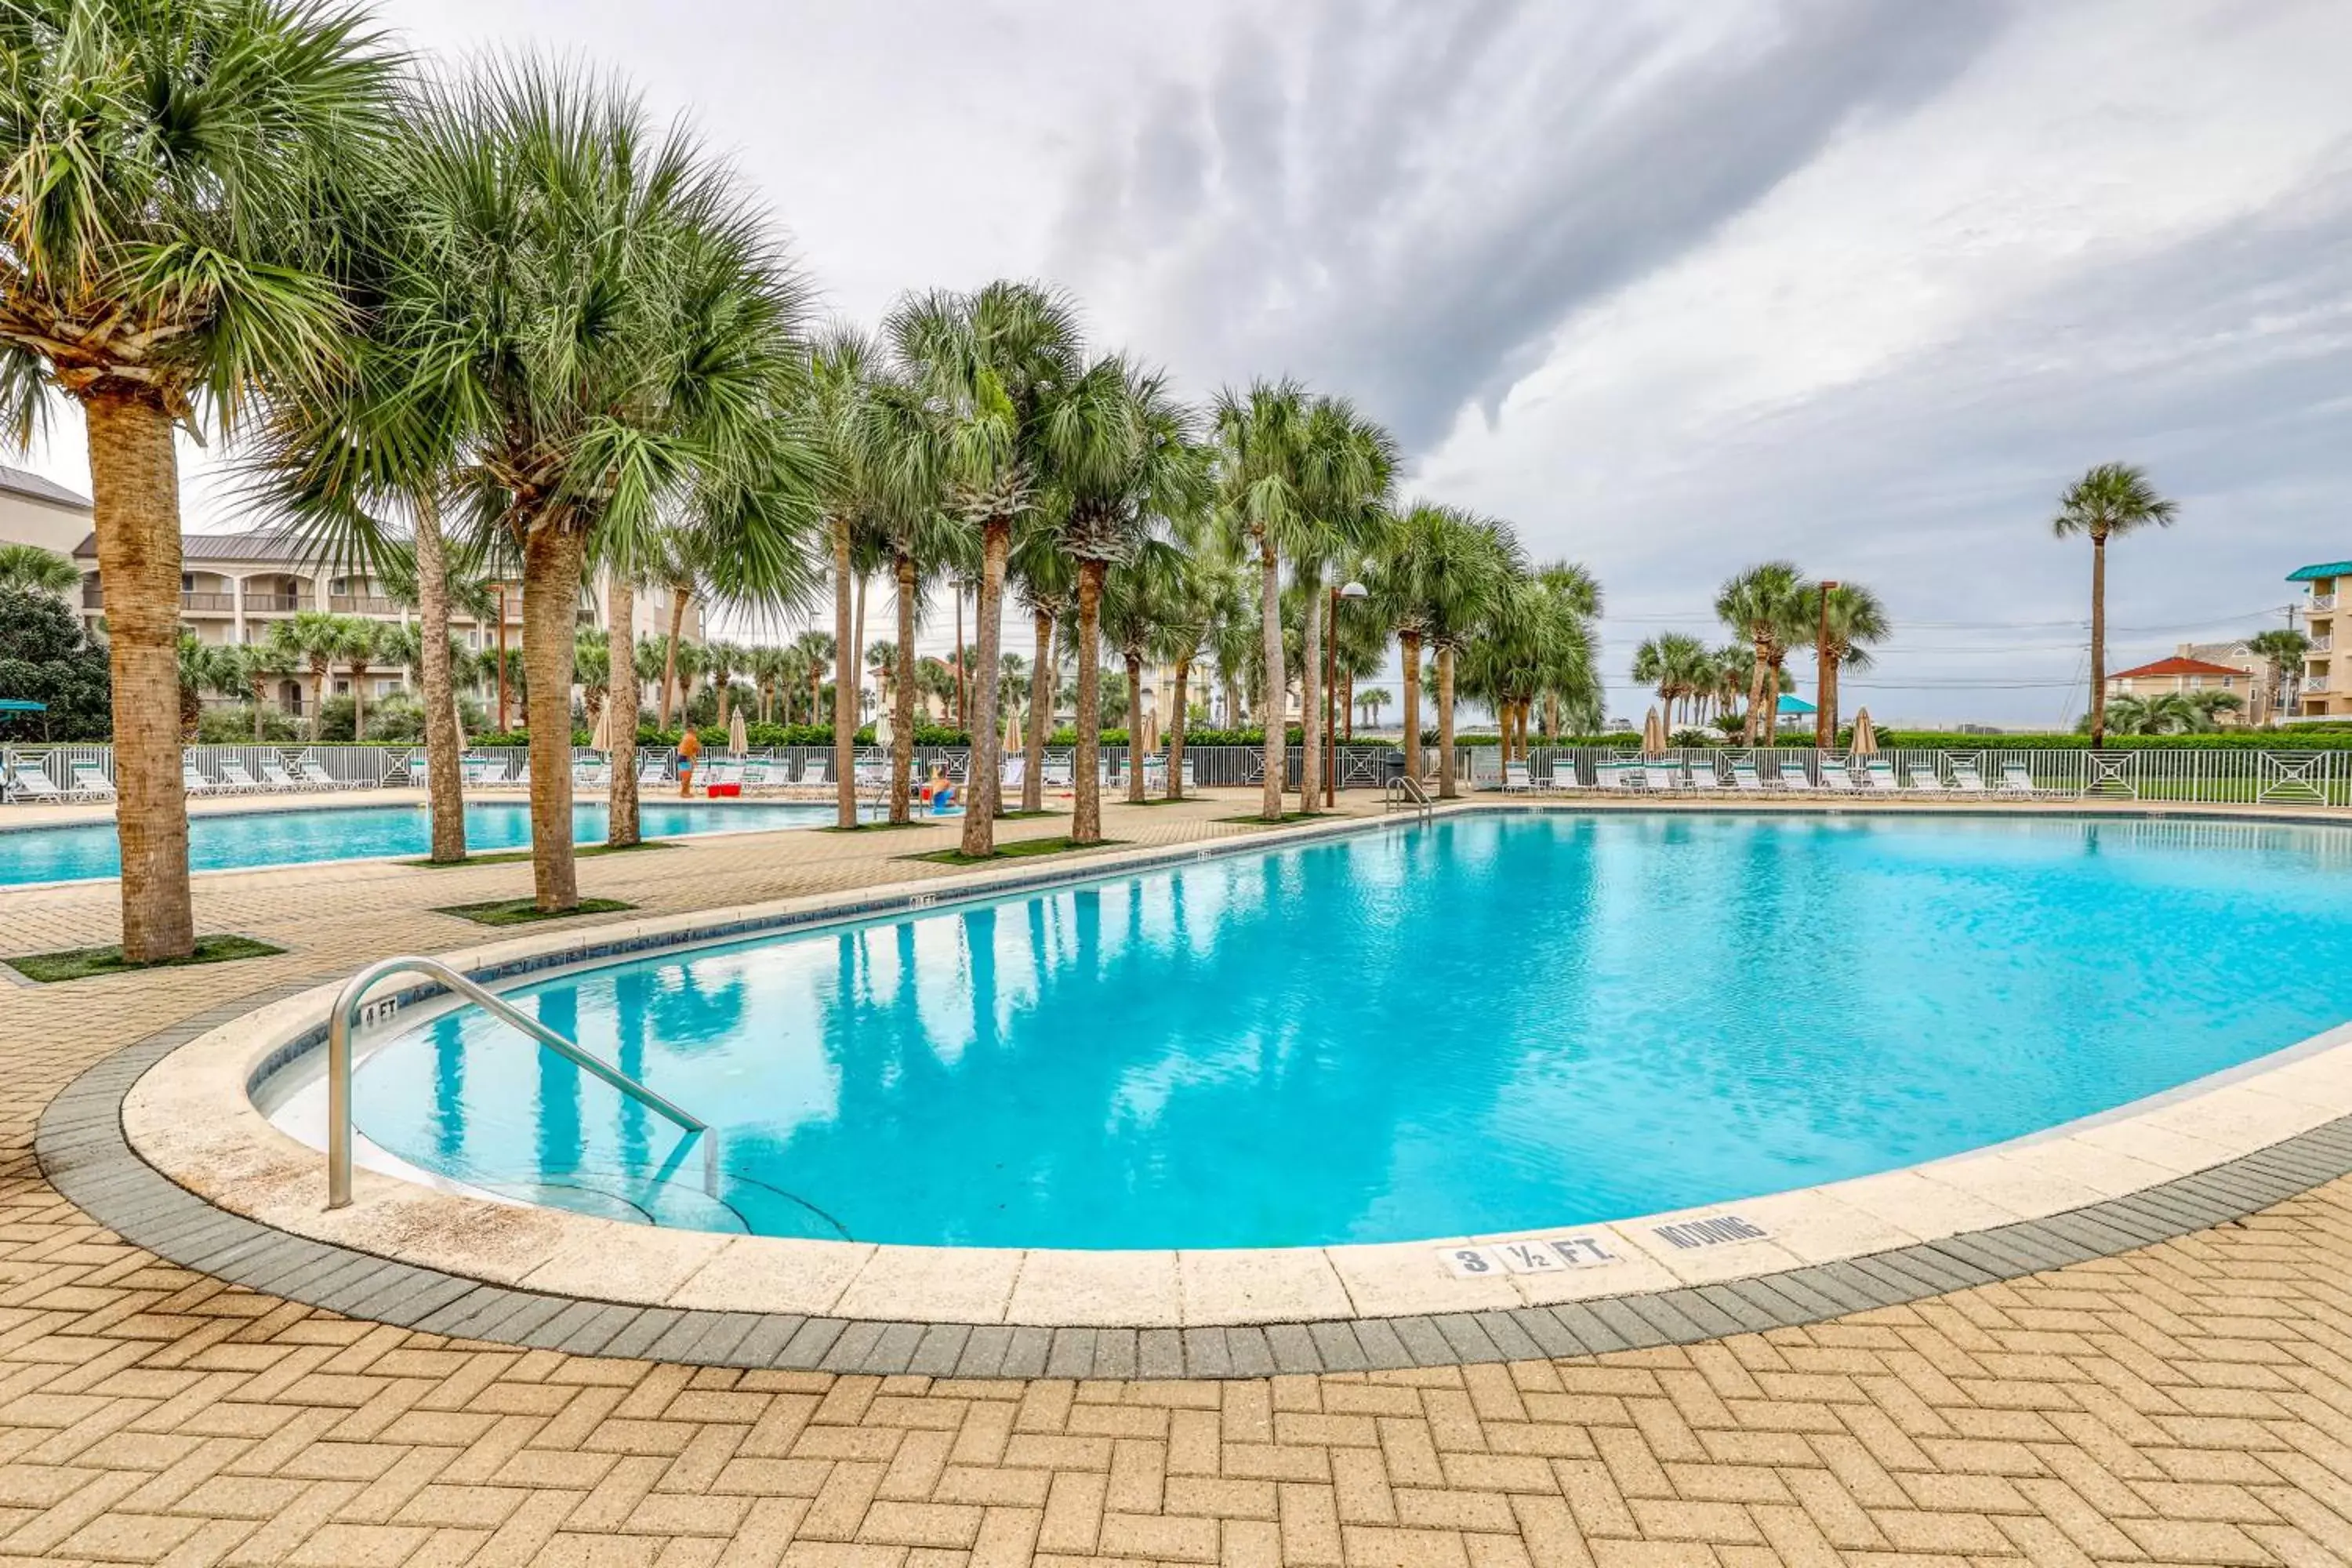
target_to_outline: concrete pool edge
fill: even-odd
[[[1536,1238],[1600,1234],[1622,1261],[1589,1269],[1454,1279],[1436,1261],[1444,1241],[1242,1253],[990,1253],[653,1231],[551,1210],[498,1208],[362,1173],[359,1224],[320,1224],[319,1154],[267,1127],[262,1140],[188,1098],[193,1080],[147,1072],[191,1042],[216,1047],[206,1079],[243,1100],[258,1062],[321,1016],[319,987],[257,997],[146,1041],[86,1074],[45,1116],[39,1151],[64,1191],[108,1224],[172,1220],[205,1253],[174,1258],[238,1282],[342,1310],[474,1338],[734,1364],[824,1365],[835,1370],[978,1370],[993,1351],[1076,1365],[1064,1336],[1102,1336],[1101,1367],[1183,1373],[1315,1370],[1605,1349],[1818,1319],[2126,1249],[2246,1213],[2352,1168],[2352,1058],[2340,1031],[2101,1117],[1924,1167],[1680,1215],[1525,1233]],[[791,925],[832,924],[1192,860],[1215,851],[1196,846],[1089,857],[1085,863],[959,877],[488,945],[450,956],[467,968],[525,961],[534,979],[572,962],[738,937],[755,910]],[[1768,1236],[1683,1255],[1654,1234],[1656,1227],[1730,1213]],[[1360,821],[1234,837],[1215,849],[1246,854],[1381,826]],[[126,1114],[142,1151],[186,1184],[173,1184],[125,1140]],[[196,1194],[210,1189],[245,1213],[214,1207]]]

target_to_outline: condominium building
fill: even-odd
[[[2198,656],[2190,651],[2196,645],[2182,644],[2175,655],[2110,674],[2106,678],[2106,696],[2110,700],[2124,697],[2144,698],[2217,689],[2238,697],[2242,705],[2238,710],[2217,713],[2218,722],[2231,724],[2260,721],[2254,709],[2266,682],[2251,669]]]
[[[2352,579],[2352,560],[2306,565],[2288,574],[2287,581],[2304,584],[2307,595],[2303,606],[2311,646],[2306,654],[2301,684],[2300,712],[2305,716],[2326,716],[2352,712],[2352,677],[2343,683],[2332,680],[2332,632],[2338,606],[2339,579]]]
[[[88,534],[91,525],[91,502],[69,489],[31,472],[0,464],[0,543],[26,543],[65,556]]]

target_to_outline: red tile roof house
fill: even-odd
[[[2107,698],[2128,696],[2142,698],[2216,689],[2239,696],[2246,706],[2236,713],[2225,711],[2215,716],[2223,725],[2242,722],[2252,705],[2261,681],[2247,670],[2185,656],[2173,656],[2110,674],[2106,679]]]

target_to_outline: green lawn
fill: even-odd
[[[469,856],[459,861],[435,861],[428,858],[409,859],[399,863],[409,867],[440,869],[530,862],[533,851],[526,848]],[[672,847],[675,840],[649,839],[628,845],[594,844],[574,847],[575,859]]]
[[[236,935],[215,935],[198,938],[194,953],[186,958],[149,963],[125,963],[120,944],[8,958],[4,962],[28,979],[39,984],[53,984],[101,975],[228,962],[278,954],[285,950],[257,940]]]
[[[967,856],[958,847],[904,857],[900,858],[955,866],[981,865],[1005,859],[1044,857],[1060,854],[1082,854],[1121,846],[1125,841],[1105,840],[1090,845],[1074,845],[1066,835],[1009,841],[999,845],[992,855],[985,856]]]
[[[436,908],[436,911],[489,926],[503,927],[633,910],[636,906],[619,900],[605,899],[584,899],[572,908],[553,912],[538,910],[532,899],[528,897]]]

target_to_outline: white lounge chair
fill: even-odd
[[[484,760],[474,763],[467,778],[467,786],[472,788],[503,787],[509,783],[508,763],[502,760]]]
[[[219,792],[220,786],[205,774],[192,756],[184,755],[183,767],[184,791],[190,795],[207,795]]]
[[[112,800],[116,798],[115,787],[98,761],[73,761],[69,769],[73,784],[68,794],[76,798]]]
[[[784,781],[776,776],[776,764],[771,760],[762,758],[747,761],[743,766],[739,783],[745,794],[778,788]]]
[[[1701,757],[1690,761],[1687,774],[1687,786],[1696,794],[1719,793],[1725,786],[1711,757]]]
[[[2022,762],[2010,761],[2002,764],[2000,781],[1993,792],[2000,795],[2032,798],[2056,792],[2045,790],[2035,784],[2026,765]]]
[[[19,761],[13,768],[14,782],[9,793],[18,802],[56,803],[69,798],[50,778],[43,767],[37,763]]]
[[[1967,795],[1986,795],[1990,792],[1974,762],[1956,760],[1951,763],[1953,792]]]
[[[641,760],[636,779],[640,786],[660,784],[665,781],[667,774],[667,765],[665,760],[657,756],[648,756]]]
[[[1628,763],[1613,763],[1597,765],[1595,771],[1596,787],[1605,792],[1626,793],[1639,792],[1645,786],[1643,771],[1639,764]]]
[[[1044,762],[1040,771],[1044,786],[1052,789],[1069,789],[1074,787],[1074,765],[1071,759],[1066,758],[1057,760],[1049,758]]]
[[[325,770],[320,760],[307,752],[296,759],[292,766],[293,774],[309,787],[323,790],[337,790],[359,786],[359,782],[336,779]]]
[[[1526,763],[1515,761],[1504,763],[1501,788],[1507,793],[1529,793],[1533,787],[1529,766]]]
[[[1900,771],[1901,786],[1904,790],[1926,793],[1948,793],[1949,788],[1938,773],[1933,761],[1906,760]]]
[[[1778,761],[1776,774],[1770,782],[1780,789],[1794,793],[1812,793],[1817,787],[1806,773],[1801,763],[1791,757],[1783,757]]]
[[[238,794],[259,793],[268,786],[255,779],[240,760],[227,757],[217,764],[220,785],[226,792]]]
[[[1765,793],[1766,785],[1752,761],[1734,761],[1731,765],[1732,785],[1735,793],[1750,794]]]
[[[1026,779],[1026,754],[1006,756],[1002,762],[1000,771],[1001,786],[1006,790],[1016,790],[1024,786]]]
[[[1861,787],[1853,773],[1850,763],[1824,759],[1821,764],[1822,787],[1829,793],[1850,795],[1860,793]]]
[[[1869,789],[1878,793],[1895,793],[1899,787],[1891,761],[1883,757],[1872,757],[1866,761],[1864,777]]]

